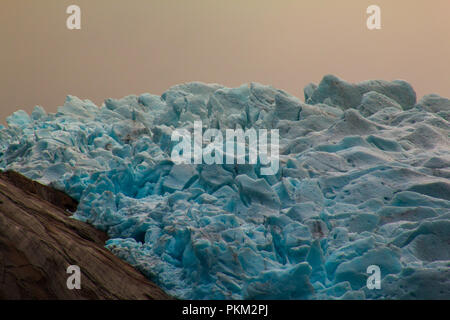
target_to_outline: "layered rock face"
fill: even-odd
[[[70,210],[76,209],[77,202],[62,192],[32,181],[19,174],[12,172],[0,173],[0,299],[169,299],[168,295],[129,265],[104,248],[104,243],[107,238],[106,234],[85,223],[70,218]],[[67,268],[71,265],[79,265],[81,273],[79,289],[68,290],[67,279],[72,275],[67,273]]]
[[[109,237],[106,246],[111,252],[133,265],[168,292],[180,298],[213,299],[265,298],[282,299],[409,299],[450,299],[450,100],[436,95],[427,95],[417,102],[414,90],[406,81],[367,81],[353,85],[333,76],[326,76],[319,85],[311,84],[305,88],[305,103],[281,90],[254,83],[231,89],[218,85],[191,83],[175,86],[160,96],[148,94],[108,100],[101,106],[70,96],[56,114],[48,114],[38,106],[30,116],[20,110],[8,118],[8,127],[0,130],[0,167],[18,171],[30,178],[64,191],[80,203],[74,217],[107,232]],[[278,129],[280,139],[279,171],[273,175],[261,175],[261,164],[175,164],[171,158],[173,131],[182,128],[192,133],[194,121],[202,121],[204,128],[227,129]],[[368,266],[379,266],[381,273],[381,289],[370,290],[366,285]]]

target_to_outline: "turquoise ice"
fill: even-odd
[[[105,244],[108,249],[137,268],[171,294],[180,298],[201,299],[307,299],[450,298],[450,100],[434,94],[425,96],[417,103],[414,89],[404,81],[369,81],[351,84],[332,76],[325,76],[319,85],[311,84],[306,87],[304,102],[281,90],[255,83],[229,88],[214,84],[190,83],[172,87],[161,96],[146,94],[106,100],[101,107],[69,95],[57,113],[49,114],[39,106],[29,115],[23,111],[17,111],[7,119],[7,127],[0,127],[0,168],[15,171],[64,191],[81,202],[74,217],[107,232],[111,239]],[[280,136],[280,169],[276,175],[262,176],[258,165],[174,165],[170,158],[172,147],[171,134],[175,129],[184,128],[191,131],[195,120],[201,120],[208,128],[227,129],[278,129]],[[381,267],[381,290],[369,290],[366,285],[369,265]]]

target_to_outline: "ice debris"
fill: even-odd
[[[191,83],[174,86],[160,96],[148,94],[108,100],[99,108],[89,101],[70,96],[56,114],[48,114],[39,106],[29,115],[19,110],[7,119],[8,126],[0,128],[0,168],[8,170],[16,170],[31,178],[63,190],[81,202],[74,217],[107,231],[111,239],[105,244],[108,249],[137,268],[167,291],[180,298],[199,299],[275,299],[450,298],[450,101],[437,95],[427,95],[417,102],[414,90],[406,81],[372,81],[350,84],[334,76],[325,76],[319,85],[311,84],[305,88],[305,102],[272,87],[254,83],[231,89],[215,84]],[[261,176],[257,165],[174,165],[170,158],[172,132],[177,128],[191,129],[197,119],[210,128],[251,128],[280,129],[280,171],[274,176]],[[366,285],[367,269],[372,264],[381,268],[381,290],[369,290]]]

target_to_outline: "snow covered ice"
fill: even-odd
[[[318,85],[310,84],[304,90],[304,102],[282,90],[254,83],[235,88],[227,88],[216,84],[190,83],[172,87],[161,96],[149,94],[106,100],[101,107],[69,95],[56,114],[47,114],[43,108],[37,106],[30,115],[19,110],[6,119],[8,126],[0,128],[0,169],[18,171],[30,178],[65,191],[80,202],[74,217],[108,232],[111,239],[105,244],[108,249],[137,268],[169,293],[179,298],[198,299],[409,299],[449,299],[450,292],[450,100],[434,94],[425,96],[418,103],[413,88],[405,81],[367,81],[353,85],[329,74]],[[174,164],[170,157],[172,148],[171,133],[178,128],[190,130],[198,119],[207,127],[221,130],[239,128],[278,129],[280,141],[279,172],[275,175],[261,175],[260,165]],[[368,290],[366,268],[377,264],[381,270],[381,290]]]

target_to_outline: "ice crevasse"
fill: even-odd
[[[106,244],[108,249],[137,268],[169,293],[179,298],[196,299],[450,299],[450,100],[434,94],[427,95],[417,102],[413,88],[405,81],[368,81],[352,84],[327,74],[318,85],[311,84],[304,88],[304,101],[273,87],[252,83],[233,88],[195,82],[174,86],[160,96],[149,94],[106,100],[100,108],[89,101],[70,96],[55,114],[48,113],[38,105],[30,115],[23,111],[17,111],[7,118],[7,126],[0,127],[0,169],[17,171],[31,178],[64,191],[79,201],[79,206],[73,217],[106,231],[110,237]],[[175,129],[193,130],[193,122],[198,120],[206,127],[220,129],[253,128],[278,129],[280,140],[279,171],[274,175],[261,175],[259,165],[201,164],[175,164],[170,157],[173,146],[171,135]],[[369,265],[379,266],[381,273],[381,290],[370,290],[366,284]]]

